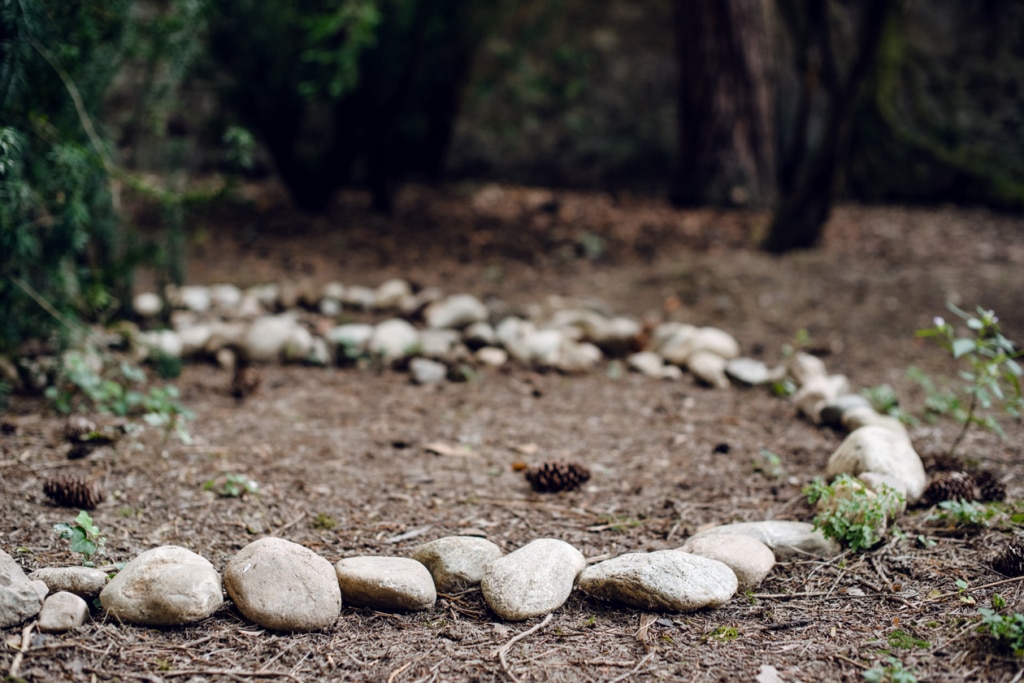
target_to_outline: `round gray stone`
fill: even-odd
[[[502,557],[502,551],[496,544],[483,538],[464,536],[453,536],[439,539],[418,546],[414,551],[412,557],[426,567],[432,576],[437,590],[443,593],[453,593],[478,585],[482,579],[486,567],[492,562]]]
[[[567,543],[556,539],[538,539],[487,565],[481,581],[481,590],[486,603],[500,618],[510,621],[519,621],[550,613],[562,605],[569,597],[576,578],[586,565],[586,560],[580,551]]]
[[[213,614],[223,603],[220,577],[210,562],[192,551],[178,546],[162,546],[142,553],[126,565],[106,586],[100,594],[100,601],[104,609],[114,617],[128,623],[153,626],[164,626],[186,624],[201,620]]]
[[[89,614],[88,604],[79,596],[69,592],[61,591],[47,597],[38,616],[38,629],[43,632],[64,632],[84,624]]]
[[[303,546],[281,538],[268,537],[253,542],[244,547],[228,562],[224,576],[224,587],[240,612],[247,618],[264,627],[281,631],[309,631],[331,626],[340,614],[342,595],[335,570],[331,563]]]

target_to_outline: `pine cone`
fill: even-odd
[[[1010,577],[1015,577],[1024,575],[1024,545],[1017,542],[1010,542],[999,552],[994,556],[991,562],[991,566],[998,572]]]
[[[984,502],[1001,502],[1005,500],[1006,496],[1006,487],[991,471],[984,470],[977,473],[973,476],[974,482],[977,489],[977,500]]]
[[[74,475],[58,475],[48,479],[44,484],[43,488],[44,494],[59,506],[83,509],[93,509],[105,500],[106,494],[101,484],[97,481]]]
[[[549,461],[532,466],[525,471],[525,477],[534,491],[542,493],[574,490],[590,479],[590,471],[584,465],[575,462],[557,461]]]
[[[969,474],[962,471],[955,471],[943,474],[933,479],[923,493],[922,499],[925,505],[932,505],[945,501],[962,499],[968,501],[976,500],[975,479]]]
[[[231,395],[240,401],[258,392],[261,382],[261,377],[257,370],[248,364],[241,363],[236,366],[231,385]]]

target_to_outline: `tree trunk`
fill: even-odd
[[[889,13],[890,0],[871,0],[863,4],[862,15],[846,77],[839,75],[839,58],[829,17],[828,4],[819,0],[783,4],[783,15],[794,38],[797,66],[801,71],[802,87],[791,145],[783,155],[781,182],[782,193],[763,249],[776,253],[815,247],[819,242],[833,203],[837,176],[845,163],[852,123],[864,84],[877,61],[878,50]],[[826,100],[821,140],[814,151],[808,141],[810,125],[808,112],[819,81]],[[810,59],[810,52],[816,52],[817,61]]]
[[[713,204],[722,205],[768,205],[775,199],[774,92],[766,0],[676,0],[674,6],[676,54],[679,71],[677,126],[679,136],[677,170],[673,185],[672,200],[679,205]]]

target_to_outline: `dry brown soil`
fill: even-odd
[[[176,384],[195,415],[191,447],[149,431],[82,460],[67,461],[59,432],[62,422],[38,399],[14,396],[0,440],[0,543],[26,570],[78,562],[51,529],[76,514],[48,503],[41,490],[43,478],[60,471],[101,476],[112,496],[92,514],[107,539],[107,562],[119,562],[162,543],[187,546],[221,567],[241,546],[270,533],[305,545],[332,561],[352,555],[407,555],[417,543],[476,528],[508,552],[537,537],[563,538],[591,558],[678,546],[701,526],[746,520],[810,518],[800,488],[821,474],[842,434],[806,423],[786,400],[759,389],[712,390],[692,381],[659,382],[604,367],[584,377],[533,373],[524,368],[479,372],[474,381],[418,388],[401,372],[368,368],[264,367],[262,392],[239,405],[227,393],[229,375],[212,364],[188,366]],[[978,210],[840,207],[819,250],[773,258],[750,248],[765,216],[711,211],[675,212],[660,202],[633,197],[506,188],[410,189],[393,219],[371,215],[360,195],[345,196],[328,218],[296,216],[263,191],[250,204],[214,214],[192,232],[189,281],[335,280],[372,286],[393,276],[524,306],[558,295],[602,300],[615,313],[720,326],[736,335],[746,353],[773,363],[793,341],[822,356],[831,371],[847,374],[855,386],[895,385],[908,411],[920,411],[925,395],[905,374],[912,363],[939,379],[955,374],[953,363],[913,334],[952,302],[995,308],[1012,338],[1024,339],[1024,220]],[[32,635],[19,669],[26,680],[192,680],[555,681],[753,680],[764,665],[775,667],[783,681],[862,680],[863,671],[893,655],[923,681],[1019,680],[1023,664],[977,632],[978,611],[998,592],[1013,610],[1024,610],[1020,581],[1007,582],[986,563],[1017,531],[1011,526],[956,529],[929,519],[929,509],[914,509],[897,522],[904,533],[871,552],[780,563],[754,595],[738,595],[724,608],[687,614],[647,614],[573,595],[548,624],[508,648],[506,671],[496,654],[503,644],[537,623],[501,624],[476,591],[440,597],[432,612],[395,615],[345,607],[335,626],[320,633],[278,635],[246,622],[230,604],[201,624],[163,630],[120,625],[98,613],[87,626],[64,635]],[[1021,425],[1004,418],[1007,438],[975,430],[962,447],[964,465],[995,470],[1015,502],[1024,490]],[[590,464],[595,476],[582,491],[549,495],[532,494],[513,462],[565,457]],[[958,426],[941,420],[912,428],[912,439],[933,473]],[[204,490],[205,481],[239,473],[259,483],[259,493],[231,499]],[[4,629],[0,673],[9,673],[23,629]],[[458,448],[460,454],[437,455],[425,447],[438,442]],[[779,455],[773,469],[765,451]]]

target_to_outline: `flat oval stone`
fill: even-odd
[[[826,537],[810,523],[791,521],[768,520],[756,522],[745,522],[722,525],[704,530],[691,537],[691,541],[711,534],[740,534],[750,536],[762,542],[773,551],[777,560],[785,560],[807,554],[822,557],[832,557],[840,553],[840,546],[833,540]]]
[[[42,568],[30,573],[29,579],[43,581],[52,593],[67,592],[72,593],[88,600],[96,598],[108,582],[107,573],[99,569],[86,567],[54,567],[52,568]]]
[[[680,550],[702,557],[719,561],[728,566],[736,575],[738,582],[738,591],[745,592],[755,589],[764,579],[775,565],[775,556],[771,549],[760,541],[750,536],[734,534],[718,534],[689,539]]]
[[[492,562],[502,557],[502,551],[496,544],[483,538],[478,538],[467,536],[453,536],[439,539],[418,546],[414,551],[412,557],[426,567],[432,576],[437,590],[443,593],[453,593],[478,585],[481,581],[487,566]]]
[[[342,595],[335,570],[331,563],[305,547],[282,538],[267,537],[253,542],[244,547],[228,562],[224,576],[225,589],[236,606],[245,617],[264,627],[281,631],[309,631],[331,626],[340,614]]]
[[[84,624],[89,614],[88,604],[79,596],[72,593],[61,591],[47,597],[38,616],[38,629],[43,632],[64,632]]]
[[[621,603],[641,609],[683,612],[723,605],[736,594],[738,584],[736,574],[725,563],[676,550],[663,550],[647,553],[630,553],[587,567],[580,576],[579,586],[582,591],[595,598]]]
[[[538,539],[488,565],[481,580],[481,590],[486,603],[500,618],[510,621],[519,621],[550,613],[562,605],[569,597],[576,578],[586,565],[586,560],[580,551],[567,543],[556,539]]]
[[[928,482],[921,459],[906,436],[896,431],[880,426],[869,425],[856,429],[847,436],[830,458],[827,467],[827,476],[831,478],[844,473],[856,476],[866,473],[874,473],[902,481],[905,485],[907,502],[912,504],[919,500]]]
[[[178,546],[162,546],[142,553],[126,565],[105,587],[100,594],[100,603],[113,617],[128,623],[153,626],[165,626],[185,624],[201,620],[213,614],[223,603],[220,577],[210,562],[192,551]]]
[[[383,611],[415,611],[431,609],[436,601],[435,585],[430,573],[424,565],[413,559],[394,557],[370,557],[343,558],[334,566],[344,601],[351,606],[362,606]]]

